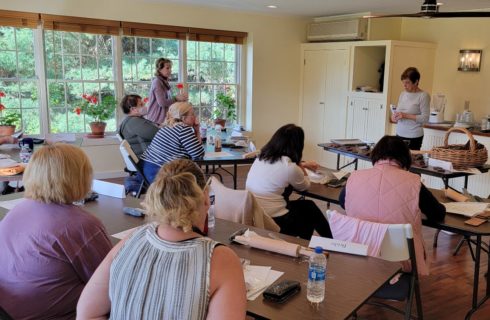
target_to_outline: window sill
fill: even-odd
[[[95,138],[97,139],[92,138],[82,137],[82,142],[80,146],[83,148],[84,147],[98,146],[111,145],[119,145],[120,141],[119,140],[115,134],[109,134],[102,138]]]

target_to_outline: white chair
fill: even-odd
[[[129,172],[138,173],[140,174],[143,180],[136,195],[137,198],[139,198],[143,189],[146,184],[147,188],[150,184],[144,175],[141,167],[139,158],[136,155],[129,144],[126,140],[122,140],[119,149],[126,166],[126,167]]]
[[[411,271],[407,273],[403,273],[398,282],[392,285],[387,281],[373,296],[377,298],[384,299],[402,301],[406,301],[405,311],[379,301],[369,301],[366,303],[386,308],[404,315],[407,320],[413,318],[423,320],[423,314],[417,268],[412,226],[409,224],[390,224],[388,227],[380,247],[380,255],[376,258],[379,258],[390,261],[398,261],[403,262],[409,260],[411,261]],[[331,219],[334,214],[341,214],[332,210],[327,210],[327,218],[332,227]],[[412,308],[414,296],[416,301],[417,317],[412,315]],[[344,239],[340,236],[335,239],[348,241],[348,239]],[[369,239],[363,244],[370,245]],[[351,217],[345,217],[348,219],[359,219]]]
[[[260,207],[252,193],[247,190],[237,190],[228,188],[221,183],[218,179],[213,176],[211,182],[210,188],[214,192],[215,198],[214,207],[215,205],[215,216],[218,218],[247,225],[253,226],[273,231],[279,232],[280,228],[271,217],[264,213],[263,209]]]

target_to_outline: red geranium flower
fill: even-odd
[[[5,97],[5,93],[0,91],[0,97]]]
[[[179,89],[183,89],[184,87],[185,86],[181,83],[179,83],[175,86]]]
[[[143,99],[143,103],[146,103],[144,104],[148,103],[149,99],[150,98],[146,97]]]
[[[79,107],[76,107],[74,110],[74,112],[78,115],[80,115],[82,111],[83,110]]]
[[[6,107],[2,104],[0,102],[0,111],[2,111],[6,109]]]

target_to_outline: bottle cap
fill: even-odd
[[[323,248],[319,246],[315,247],[315,253],[320,254],[324,253],[323,252]]]

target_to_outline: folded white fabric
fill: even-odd
[[[260,236],[252,231],[248,230],[242,235],[235,236],[235,240],[236,242],[256,248],[286,255],[294,257],[298,257],[300,253],[301,246],[297,244],[290,243],[286,241],[273,239],[268,238]]]

